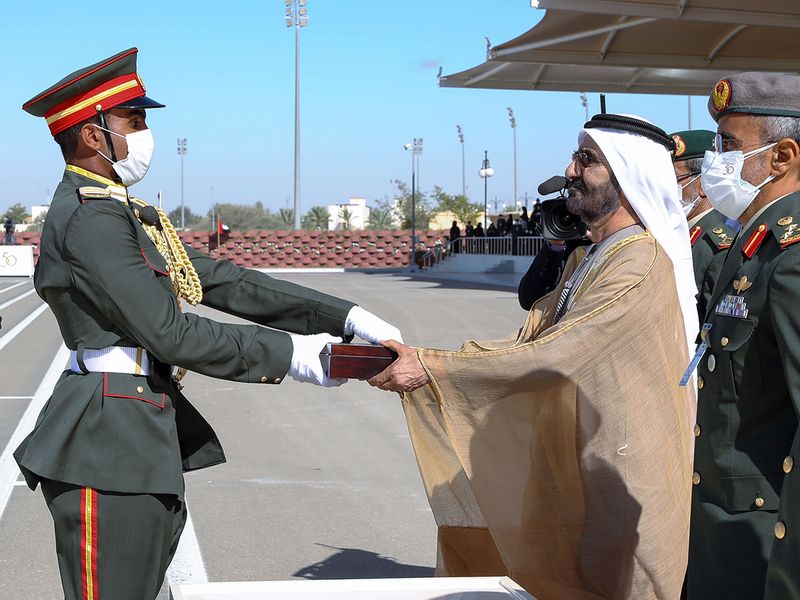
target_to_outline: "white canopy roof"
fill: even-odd
[[[761,0],[755,12],[751,0],[533,0],[532,5],[548,9],[542,20],[529,31],[510,41],[489,48],[487,62],[466,71],[440,77],[439,86],[515,89],[706,95],[717,80],[730,73],[749,70],[800,72],[800,0]]]

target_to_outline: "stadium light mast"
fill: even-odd
[[[462,195],[466,200],[465,168],[465,156],[464,141],[464,137],[462,129],[460,125],[456,125],[457,132],[459,141],[461,146],[462,168]]]
[[[515,211],[518,210],[517,165],[517,155],[516,132],[516,122],[512,107],[507,107],[510,125],[512,129],[513,139],[513,178],[514,200],[513,205]]]
[[[177,138],[177,153],[180,157],[180,187],[181,209],[181,216],[180,227],[181,231],[185,231],[185,217],[184,194],[184,157],[187,152],[188,141],[187,138]]]
[[[294,211],[293,228],[297,231],[300,227],[301,200],[300,183],[300,28],[308,26],[307,0],[286,0],[286,12],[285,19],[287,28],[294,27],[295,31],[295,118],[294,147]]]

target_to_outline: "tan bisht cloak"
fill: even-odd
[[[522,330],[504,342],[469,342],[459,351],[419,350],[420,359],[432,383],[404,397],[404,406],[422,477],[439,529],[438,574],[463,575],[508,574],[539,599],[678,599],[687,562],[695,394],[677,385],[689,360],[684,325],[677,297],[672,265],[664,250],[646,232],[617,242],[600,256],[576,295],[572,308],[555,327],[551,325],[556,300],[572,269],[567,269],[557,290],[534,305]]]

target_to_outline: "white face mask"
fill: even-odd
[[[683,195],[684,189],[693,183],[701,175],[696,175],[690,179],[686,184],[677,183],[681,206],[687,218],[690,213],[699,202],[701,197],[697,196],[692,200],[688,201],[684,200]]]
[[[747,153],[739,151],[718,152],[714,151],[706,151],[701,171],[701,185],[712,206],[726,217],[737,220],[758,195],[762,187],[772,180],[775,176],[769,176],[758,185],[754,185],[741,178],[741,171],[745,160],[770,148],[776,144],[772,143]]]
[[[146,129],[125,135],[122,135],[99,126],[95,124],[98,128],[125,139],[128,147],[128,154],[126,158],[114,162],[107,156],[98,150],[98,153],[111,163],[114,170],[120,178],[121,182],[126,186],[130,186],[140,181],[144,177],[148,170],[151,162],[154,149],[154,140],[150,130]]]
[[[691,201],[687,203],[681,203],[684,213],[687,219],[688,219],[692,211],[699,203],[702,198],[698,195]]]

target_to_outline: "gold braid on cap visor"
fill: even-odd
[[[137,210],[134,211],[141,223],[143,228],[167,263],[169,274],[175,293],[179,301],[182,297],[191,305],[196,306],[202,301],[203,295],[202,286],[196,271],[187,254],[185,248],[167,215],[160,207],[151,206],[157,211],[162,228],[160,231],[155,225],[150,225],[142,221]],[[150,206],[141,199],[130,198],[132,203],[139,206]]]

